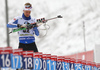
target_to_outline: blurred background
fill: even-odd
[[[36,37],[36,43],[40,52],[41,52],[54,55],[69,55],[82,52],[87,51],[93,50],[95,47],[95,45],[100,43],[100,0],[7,0],[8,4],[8,21],[12,20],[13,18],[17,16],[21,16],[23,12],[23,8],[25,3],[28,2],[32,4],[33,8],[31,14],[32,17],[37,19],[40,18],[45,17],[46,19],[54,17],[58,15],[62,15],[64,17],[61,19],[57,19],[49,21],[47,23],[50,27],[46,36],[42,37]],[[7,47],[7,41],[6,20],[6,13],[5,6],[6,8],[5,0],[0,0],[0,36],[0,47]],[[10,46],[14,49],[17,49],[18,47],[18,35],[17,33],[13,33],[9,35],[10,42]],[[42,35],[46,33],[46,31],[40,30]],[[85,27],[83,27],[83,26],[83,21],[85,25]]]

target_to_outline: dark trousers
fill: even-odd
[[[38,52],[37,46],[36,45],[34,41],[33,43],[27,44],[19,43],[19,48],[22,48],[24,52],[25,51],[31,51]]]

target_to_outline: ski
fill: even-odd
[[[9,34],[15,32],[21,31],[22,30],[26,30],[26,28],[20,28],[16,29],[12,29],[11,33],[10,31]]]

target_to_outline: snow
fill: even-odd
[[[84,44],[83,27],[83,20],[85,23],[85,27],[86,33],[85,31],[86,39],[86,47],[87,51],[89,50],[93,50],[95,46],[95,45],[100,43],[100,37],[99,39],[100,33],[99,34],[100,28],[100,13],[99,15],[100,9],[99,10],[100,5],[100,1],[98,0],[8,0],[9,14],[9,21],[15,17],[17,16],[21,16],[23,12],[23,7],[26,2],[30,2],[31,3],[33,7],[31,15],[32,17],[39,18],[46,17],[47,19],[50,18],[54,17],[58,15],[62,15],[64,17],[61,19],[57,19],[49,21],[47,23],[50,27],[46,36],[41,38],[42,37],[36,37],[36,43],[40,52],[41,52],[54,55],[67,55],[75,53],[82,52],[84,51]],[[0,13],[0,33],[1,31],[0,38],[0,47],[6,47],[6,30],[5,13],[5,4],[4,0],[1,0],[0,2],[1,2],[0,6],[2,7]],[[18,34],[16,33],[12,33],[14,34],[10,34],[10,46],[14,48],[14,49],[18,48]],[[41,34],[45,34],[45,31],[41,30]]]

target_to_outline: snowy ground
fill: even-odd
[[[83,21],[85,22],[86,36],[86,49],[89,50],[93,50],[95,46],[95,45],[100,43],[100,37],[99,39],[100,33],[100,8],[99,10],[100,4],[100,0],[8,0],[9,10],[9,21],[15,17],[16,16],[21,16],[23,12],[23,5],[27,2],[28,2],[32,3],[33,7],[32,13],[32,17],[39,18],[44,17],[49,18],[54,17],[60,14],[61,15],[63,16],[63,19],[56,19],[48,22],[48,24],[50,27],[46,36],[42,38],[38,37],[36,37],[36,41],[38,48],[40,52],[53,54],[58,55],[66,55],[84,51],[84,45],[83,28]],[[6,30],[5,13],[5,4],[4,0],[0,0],[0,7],[2,7],[0,13],[0,47],[6,47]],[[10,46],[14,48],[18,48],[18,37],[17,33],[14,33],[10,35]],[[44,34],[46,32],[41,30],[39,31],[43,32],[40,34]]]

